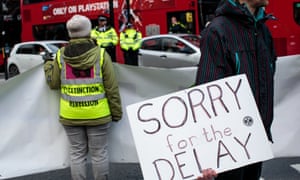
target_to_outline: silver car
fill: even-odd
[[[161,35],[155,35],[142,38],[142,43],[139,52],[139,66],[148,66],[155,67],[172,68],[183,67],[196,66],[200,59],[201,54],[199,46],[200,46],[200,36],[192,34],[165,34]]]
[[[44,55],[49,54],[55,55],[55,54],[59,48],[67,44],[68,43],[67,41],[55,40],[50,40],[46,41],[36,41],[24,42],[15,44],[11,51],[7,61],[7,66],[9,77],[12,77],[19,74],[24,72],[44,62],[43,57]]]

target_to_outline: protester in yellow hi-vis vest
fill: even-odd
[[[116,48],[115,48],[118,42],[118,36],[115,29],[107,23],[108,19],[106,16],[101,15],[98,19],[98,26],[91,30],[91,37],[97,40],[97,44],[102,47],[105,48],[109,55],[110,55],[113,62],[116,62]]]
[[[128,23],[125,30],[124,31],[120,33],[120,46],[123,52],[125,63],[125,64],[132,65],[138,65],[138,54],[141,43],[142,36],[141,32],[137,31],[133,26],[131,23]]]
[[[121,119],[122,115],[122,109],[121,102],[117,80],[114,73],[113,65],[109,56],[104,49],[97,45],[96,41],[90,37],[91,23],[87,17],[80,15],[74,15],[71,19],[67,21],[66,26],[71,39],[68,44],[57,52],[55,60],[45,59],[44,70],[47,83],[51,89],[60,89],[60,120],[65,130],[70,142],[70,163],[72,180],[86,179],[87,175],[86,169],[87,155],[89,153],[91,157],[94,179],[106,180],[109,172],[108,145],[107,135],[112,121],[117,121]]]

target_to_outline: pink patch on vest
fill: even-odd
[[[70,79],[87,78],[94,78],[94,67],[89,68],[91,69],[84,70],[80,70],[72,68],[69,64],[66,63],[65,66],[66,64],[66,79]]]

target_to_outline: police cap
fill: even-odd
[[[107,17],[102,15],[98,17],[98,21],[107,21]]]

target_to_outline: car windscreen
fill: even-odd
[[[184,35],[180,36],[180,37],[188,41],[197,47],[200,47],[200,36],[194,35]]]

